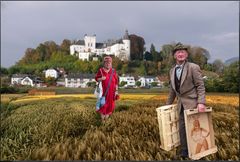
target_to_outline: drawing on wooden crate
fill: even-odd
[[[198,113],[198,109],[186,110],[184,111],[185,115],[186,130],[188,146],[189,157],[192,159],[196,160],[213,153],[217,152],[217,148],[215,144],[215,140],[213,127],[212,122],[212,118],[211,113],[212,109],[211,107],[206,109],[206,112],[202,113]]]
[[[193,115],[191,119],[192,119],[190,123],[192,123],[191,135],[191,139],[192,139],[194,145],[193,146],[195,153],[196,154],[209,149],[208,144],[210,140],[209,138],[207,140],[207,136],[208,138],[209,136],[210,131],[209,133],[209,128],[206,129],[206,127],[209,125],[204,124],[203,121],[207,121],[206,119],[200,122],[199,115]],[[204,118],[206,118],[206,113],[205,116]]]

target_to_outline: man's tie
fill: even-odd
[[[180,78],[181,72],[181,66],[176,66],[176,75],[179,81]]]

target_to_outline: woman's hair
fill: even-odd
[[[197,124],[198,127],[200,127],[200,123],[199,120],[194,120],[193,123],[194,128],[195,128]]]

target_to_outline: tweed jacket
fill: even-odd
[[[200,103],[205,104],[205,89],[202,74],[200,68],[197,64],[186,62],[183,68],[181,76],[180,88],[179,93],[176,91],[175,82],[175,67],[173,67],[170,71],[170,87],[169,94],[167,102],[167,105],[172,104],[174,101],[177,96],[177,106],[180,113],[181,104],[182,106],[183,104],[184,109],[192,109],[197,108],[197,104]]]

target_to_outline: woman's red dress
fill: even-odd
[[[111,115],[114,110],[115,106],[115,97],[116,87],[118,84],[118,77],[115,69],[114,71],[110,85],[107,93],[105,97],[106,97],[106,103],[101,107],[100,108],[97,112],[98,112],[104,115]],[[102,77],[102,75],[106,77],[106,79],[102,81],[103,92],[103,96],[104,95],[108,85],[112,71],[112,67],[107,74],[104,70],[103,68],[100,68],[97,73],[95,77],[96,82],[97,80],[97,79]],[[102,70],[102,74],[101,72]]]

